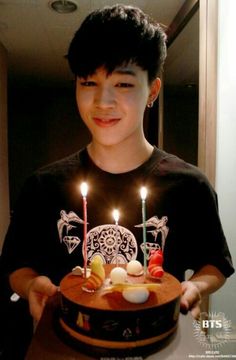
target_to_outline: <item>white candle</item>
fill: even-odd
[[[116,244],[116,266],[118,266],[118,255],[119,251],[118,236],[118,227],[119,215],[119,211],[116,209],[114,209],[113,212],[113,216],[115,223],[115,228]]]
[[[147,256],[146,239],[146,203],[145,203],[147,195],[147,191],[146,187],[142,187],[140,190],[140,194],[142,202],[142,213],[143,231],[143,236],[144,254],[144,272],[146,275],[147,269]]]
[[[86,197],[88,192],[88,187],[87,183],[83,182],[80,187],[82,198],[83,196],[83,218],[84,222],[83,241],[83,246],[84,264],[84,276],[86,279],[87,271],[87,201]]]

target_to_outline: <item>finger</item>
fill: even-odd
[[[181,313],[186,315],[187,314],[189,309],[189,305],[187,301],[185,299],[181,298],[180,305],[180,309]]]
[[[195,304],[192,308],[190,312],[194,319],[199,319],[200,317],[201,310],[198,302],[197,304]]]
[[[29,298],[29,306],[30,312],[33,318],[38,322],[40,319],[42,315],[46,302],[48,297],[41,294],[31,293],[31,294]]]
[[[201,298],[200,293],[197,287],[190,281],[186,281],[181,284],[182,286],[182,290],[181,307],[181,311],[186,312],[190,310],[196,305],[200,303]]]
[[[28,300],[29,298],[29,304],[30,312],[33,317],[36,321],[39,321],[41,317],[46,303],[49,297],[53,296],[56,293],[58,289],[51,281],[48,277],[44,276],[39,276],[33,280],[30,286]]]
[[[47,296],[52,296],[56,293],[58,288],[54,285],[48,277],[44,276],[38,276],[32,287],[32,290]]]

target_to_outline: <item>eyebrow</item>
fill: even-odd
[[[136,75],[135,71],[131,70],[127,68],[121,69],[123,68],[114,70],[113,74],[114,73],[116,74],[127,75],[136,76]]]

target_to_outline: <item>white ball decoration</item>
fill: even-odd
[[[143,270],[143,266],[142,265],[139,261],[135,260],[131,260],[127,265],[126,270],[127,268],[127,273],[130,275],[134,275],[136,276],[142,274]]]
[[[127,273],[125,269],[121,267],[117,267],[113,268],[110,274],[110,278],[112,283],[115,284],[121,284],[126,282],[127,277]]]
[[[128,288],[124,290],[123,290],[122,294],[125,300],[131,303],[139,304],[142,303],[146,302],[149,296],[149,292],[147,288],[142,287],[139,287],[135,288]]]

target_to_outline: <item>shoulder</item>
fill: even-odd
[[[160,149],[156,148],[154,150],[153,157],[155,165],[155,171],[162,177],[176,182],[180,181],[185,182],[201,185],[205,185],[211,188],[211,184],[206,176],[198,167],[194,165],[189,163],[175,155],[166,152]]]
[[[31,174],[25,181],[20,192],[17,203],[26,202],[27,198],[29,202],[38,200],[36,201],[40,202],[45,201],[50,197],[57,197],[64,193],[71,193],[77,183],[82,181],[86,172],[86,165],[87,161],[86,156],[86,149],[81,149],[81,150],[62,159],[52,163],[40,168]]]
[[[17,200],[23,199],[23,202],[26,197],[35,197],[38,193],[38,197],[42,196],[42,191],[44,191],[48,186],[53,189],[62,184],[65,184],[74,180],[75,180],[78,174],[82,173],[86,163],[86,149],[82,149],[77,152],[59,160],[42,167],[36,170],[28,176],[25,180],[23,184],[19,195]]]
[[[54,177],[70,177],[84,167],[86,163],[86,149],[84,148],[77,152],[59,160],[42,167],[35,171],[33,175],[37,177],[37,178]]]

